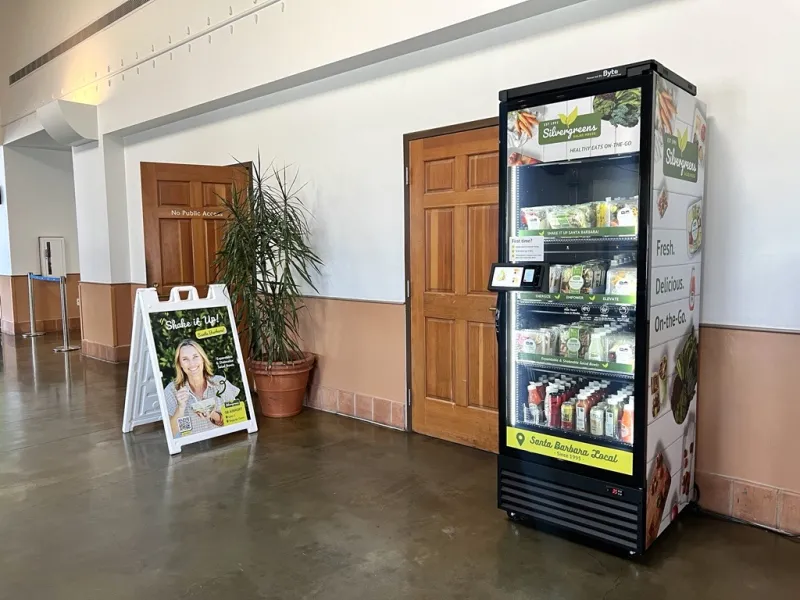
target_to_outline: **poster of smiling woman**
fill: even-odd
[[[171,435],[176,438],[204,432],[245,421],[249,418],[232,332],[228,329],[225,308],[192,309],[150,314],[151,324],[162,379]]]
[[[147,353],[141,358],[147,363],[158,392],[159,406],[158,417],[163,419],[170,452],[175,454],[186,444],[245,429],[254,433],[256,427],[239,344],[228,297],[223,286],[212,286],[208,298],[200,299],[192,288],[188,300],[182,300],[176,295],[166,302],[159,301],[154,291],[142,290],[137,296],[137,305],[133,337],[147,343],[136,344],[138,353]],[[137,324],[142,327],[144,335],[137,336]]]

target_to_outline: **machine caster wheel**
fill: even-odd
[[[517,513],[513,511],[507,511],[508,518],[512,521],[515,522],[519,522],[523,521],[523,517]]]

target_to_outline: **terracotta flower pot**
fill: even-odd
[[[277,363],[270,366],[265,362],[250,360],[249,364],[254,380],[262,413],[265,417],[278,418],[294,416],[301,412],[310,374],[316,358],[313,354],[306,353],[302,359],[289,363]]]

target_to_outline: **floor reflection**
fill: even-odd
[[[400,599],[539,599],[649,598],[684,600],[688,598],[797,598],[800,546],[761,531],[686,514],[640,563],[597,552],[508,521],[496,507],[495,456],[420,436],[384,429],[347,418],[310,411],[287,420],[261,420],[258,434],[237,433],[187,447],[170,458],[162,425],[155,423],[121,434],[127,367],[51,352],[59,337],[47,336],[34,341],[3,337],[0,373],[0,535],[0,598],[119,599],[231,598]]]

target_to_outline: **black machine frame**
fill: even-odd
[[[637,257],[640,276],[637,282],[636,316],[635,333],[637,341],[635,359],[636,369],[633,377],[636,408],[634,419],[633,474],[626,475],[523,451],[507,446],[505,431],[508,424],[508,368],[512,359],[508,356],[509,332],[507,299],[501,296],[497,303],[496,324],[498,340],[498,404],[499,408],[498,499],[499,507],[516,516],[503,501],[503,474],[518,473],[590,494],[602,503],[604,497],[636,508],[636,542],[622,548],[631,554],[644,553],[645,528],[647,429],[647,370],[639,367],[647,363],[649,343],[649,303],[651,224],[655,90],[657,76],[663,77],[692,95],[696,95],[696,87],[655,61],[646,61],[500,92],[500,124],[505,125],[509,113],[516,110],[639,87],[642,91],[641,134],[639,154],[639,211]],[[499,157],[499,188],[500,212],[498,257],[501,262],[508,261],[508,189],[507,138],[501,126]],[[588,532],[585,540],[620,551],[620,545]],[[556,523],[557,532],[571,537],[575,535],[575,527],[562,530]],[[536,524],[553,527],[553,518]],[[537,518],[528,514],[525,518],[537,522]]]

